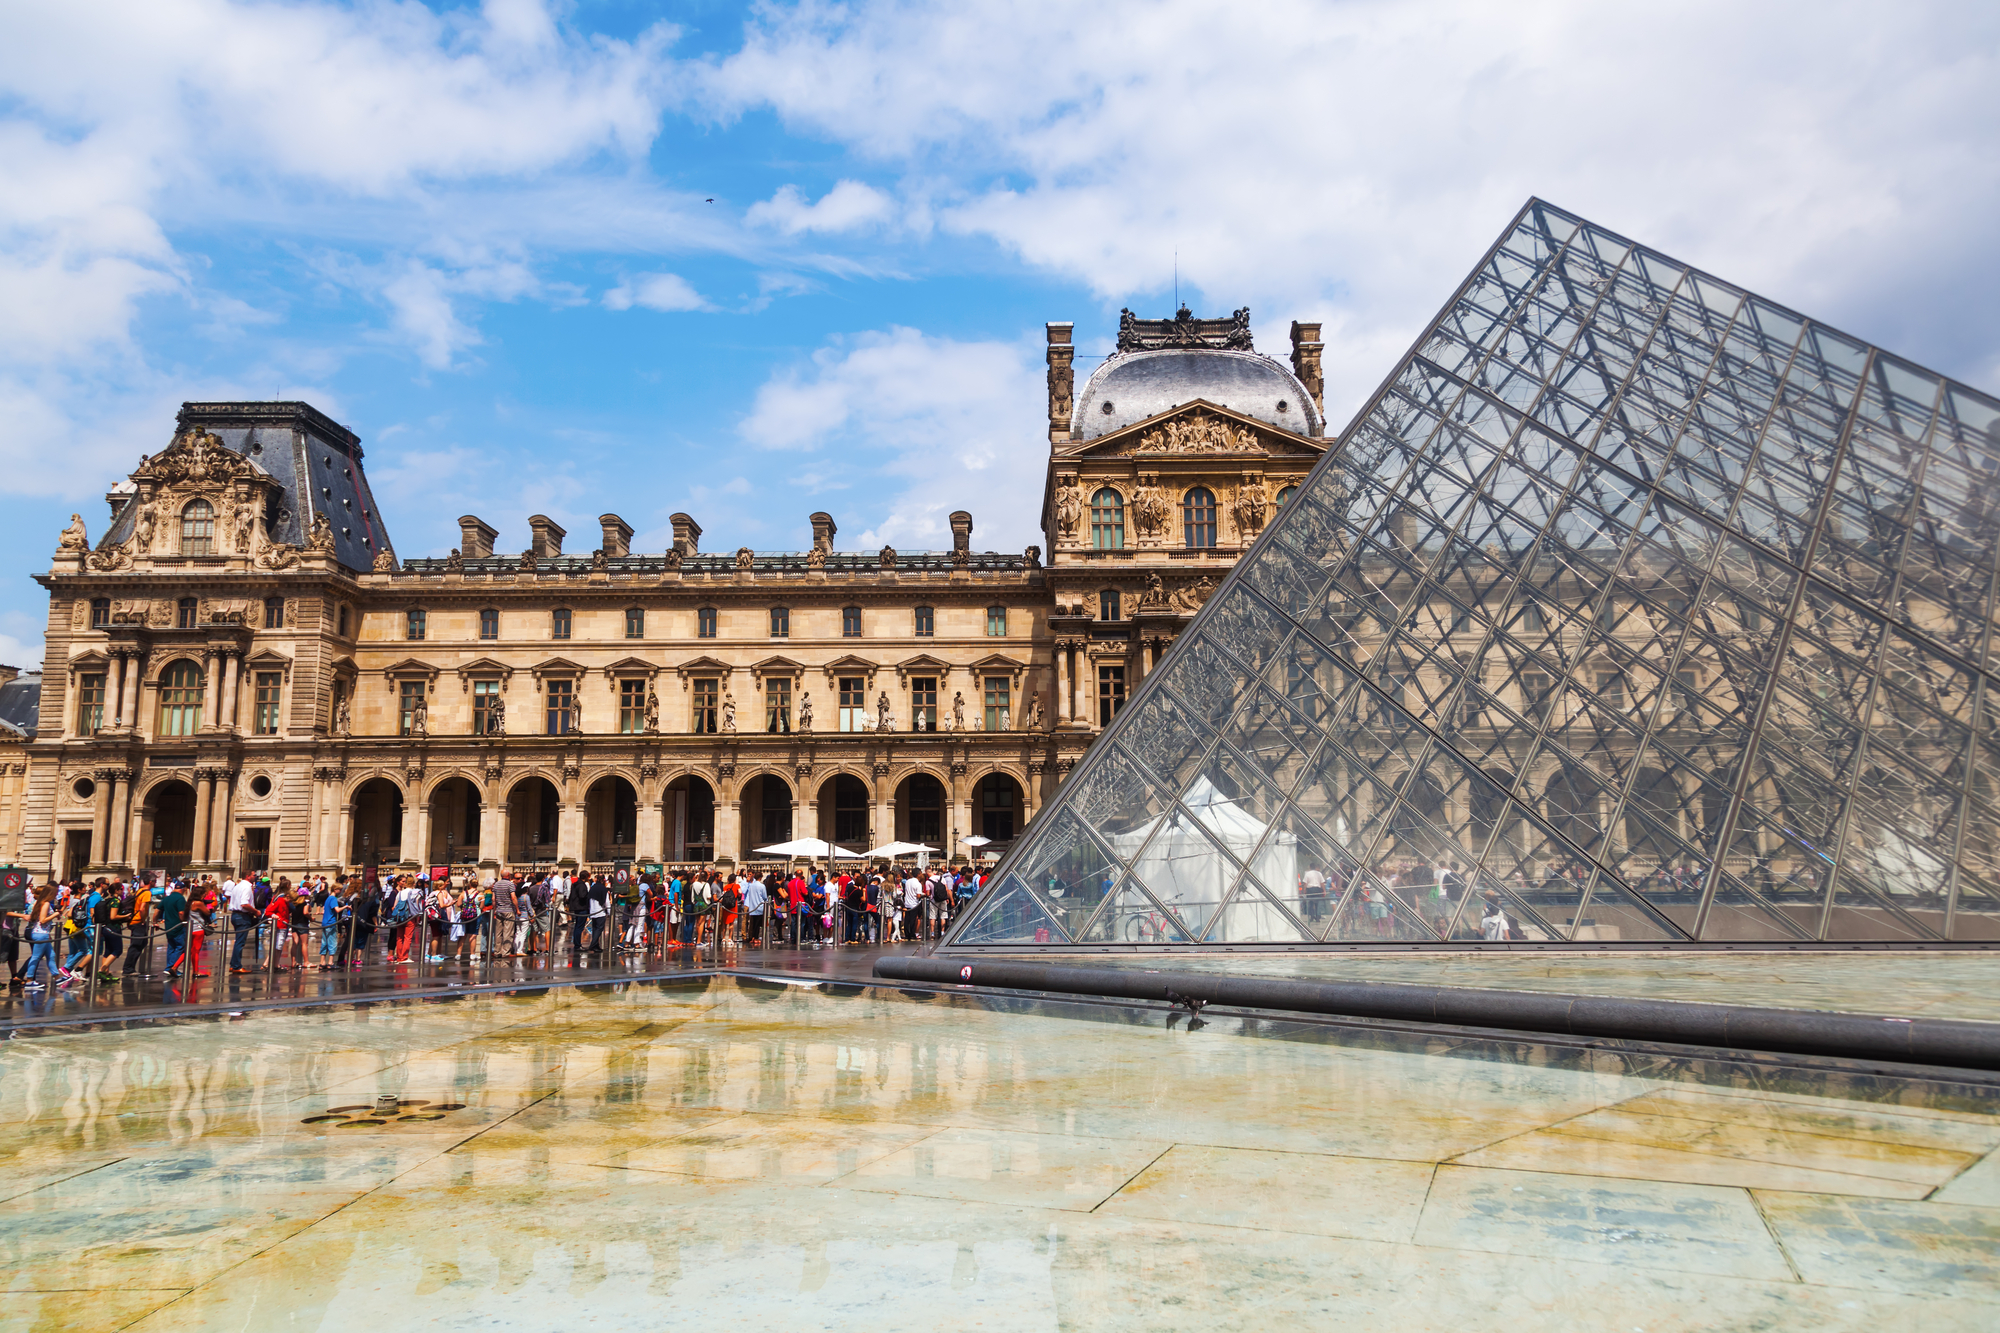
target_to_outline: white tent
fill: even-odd
[[[1107,839],[1161,904],[1174,909],[1194,932],[1208,931],[1208,938],[1218,942],[1298,941],[1300,932],[1263,896],[1248,885],[1210,931],[1209,921],[1239,874],[1236,865],[1216,851],[1217,842],[1250,868],[1272,895],[1298,914],[1299,852],[1295,835],[1271,829],[1201,776],[1180,799],[1187,813],[1177,810]]]
[[[803,859],[828,859],[836,857],[859,858],[862,854],[816,838],[802,838],[754,849],[757,854]]]
[[[920,852],[934,852],[939,849],[928,845],[897,841],[893,841],[870,849],[864,855],[870,858],[894,859],[905,856],[913,856]]]

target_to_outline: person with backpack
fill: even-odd
[[[736,942],[733,936],[745,898],[744,892],[736,874],[732,873],[719,895],[718,938],[718,947],[733,948]]]

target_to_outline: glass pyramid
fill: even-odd
[[[1533,200],[1180,638],[1009,856],[944,947],[1539,941],[1974,941],[2000,938],[2000,651],[1992,631],[2000,506],[2000,403]]]

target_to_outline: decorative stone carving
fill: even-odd
[[[1203,319],[1195,317],[1184,304],[1170,320],[1140,320],[1128,309],[1122,309],[1117,347],[1118,352],[1183,348],[1203,348],[1254,351],[1248,307],[1239,308],[1228,318]]]
[[[132,544],[141,555],[151,553],[156,523],[154,505],[149,501],[141,503],[136,513]]]
[[[1170,517],[1171,505],[1164,490],[1157,484],[1158,477],[1142,478],[1142,483],[1134,494],[1131,506],[1135,528],[1142,537],[1157,538],[1164,533]]]
[[[951,708],[952,730],[961,732],[965,731],[965,705],[962,692],[954,692]]]
[[[883,733],[893,732],[893,725],[891,717],[891,705],[886,692],[881,692],[878,697],[877,710],[877,731]]]
[[[313,780],[330,783],[336,783],[344,780],[346,773],[345,767],[329,766],[314,767],[313,774]]]
[[[313,517],[308,534],[307,549],[314,554],[323,555],[332,554],[334,550],[334,539],[332,527],[324,515],[316,513]]]
[[[954,719],[949,709],[940,710],[940,716],[938,720],[938,728],[941,732],[950,733],[955,730]]]
[[[1139,609],[1144,610],[1164,610],[1168,608],[1169,602],[1160,574],[1154,572],[1147,575],[1145,588],[1139,600]]]
[[[570,722],[568,734],[577,735],[585,735],[583,720],[583,701],[580,693],[572,696],[569,712]]]
[[[1041,549],[1039,545],[1030,544],[1025,548],[1024,557],[1025,564],[1030,569],[1036,569],[1041,567]]]
[[[522,552],[519,563],[519,571],[525,573],[535,573],[538,569],[538,558],[535,551],[531,548]]]
[[[797,727],[798,732],[802,734],[811,734],[813,730],[813,712],[809,692],[802,692],[798,710]]]
[[[132,562],[131,543],[121,545],[91,552],[86,557],[86,564],[93,572],[113,572],[128,568]]]
[[[496,693],[489,697],[487,717],[487,734],[491,736],[504,736],[506,732],[506,706],[503,697]]]
[[[290,597],[285,600],[284,607],[284,628],[297,628],[300,623],[300,599],[296,597]]]
[[[254,537],[256,522],[256,511],[253,505],[239,502],[235,507],[231,519],[234,552],[248,557],[254,551]]]
[[[171,628],[175,620],[175,604],[167,599],[151,602],[146,621],[149,628]]]
[[[1269,497],[1261,474],[1250,473],[1238,490],[1233,505],[1233,513],[1240,534],[1247,538],[1258,534],[1266,523],[1269,506]]]
[[[300,547],[285,543],[270,543],[257,552],[253,562],[261,569],[276,571],[287,569],[297,564],[303,552]],[[377,570],[381,568],[381,559],[386,558],[386,554],[377,558]]]
[[[880,568],[884,573],[896,571],[898,562],[898,554],[893,546],[885,544],[878,555]]]
[[[453,548],[445,558],[444,569],[447,574],[461,574],[463,569],[463,557],[460,548]]]
[[[1054,505],[1054,511],[1060,537],[1067,538],[1075,536],[1082,519],[1084,506],[1074,476],[1059,479]]]
[[[199,624],[229,624],[249,626],[255,625],[261,604],[253,599],[203,599],[200,605]]]
[[[733,734],[737,731],[736,718],[736,703],[733,697],[733,693],[725,692],[721,704],[721,730],[723,734]]]
[[[1248,452],[1262,448],[1257,431],[1197,408],[1186,416],[1165,421],[1141,434],[1132,450],[1139,453],[1160,452],[1187,453]]]
[[[79,513],[73,513],[71,523],[62,530],[59,540],[59,550],[81,552],[88,550],[88,541],[86,527]]]
[[[826,565],[828,552],[816,544],[807,554],[806,561],[809,570],[823,570]]]
[[[424,739],[428,736],[427,725],[428,708],[425,696],[419,696],[412,707],[410,717],[410,737],[417,739]]]
[[[496,748],[488,751],[484,761],[483,770],[484,776],[489,780],[499,779],[504,773],[504,752]]]
[[[1176,590],[1171,596],[1171,605],[1176,610],[1188,613],[1196,612],[1212,595],[1216,586],[1212,578],[1204,576]]]
[[[736,551],[734,561],[735,569],[739,572],[748,572],[752,570],[754,563],[754,551],[749,546],[743,546]]]
[[[1029,710],[1026,719],[1025,729],[1029,731],[1043,731],[1043,710],[1040,697],[1036,696],[1030,702]]]
[[[168,449],[148,462],[142,462],[141,471],[149,474],[149,479],[162,486],[214,486],[254,476],[254,467],[247,460],[229,450],[219,437],[198,427],[190,427],[175,439]]]
[[[351,720],[351,710],[349,700],[343,696],[337,702],[335,706],[332,727],[332,734],[338,737],[350,736]]]
[[[649,734],[656,734],[659,730],[659,703],[657,693],[649,683],[645,698],[643,720],[644,730]]]
[[[592,552],[590,569],[594,572],[608,572],[608,558],[606,552],[603,548],[598,548]]]
[[[671,548],[666,552],[664,562],[666,573],[678,573],[682,569],[683,557],[682,552],[677,548]]]

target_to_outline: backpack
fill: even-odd
[[[733,912],[740,907],[742,900],[742,895],[738,885],[731,883],[725,887],[722,896],[722,902],[725,910]]]

